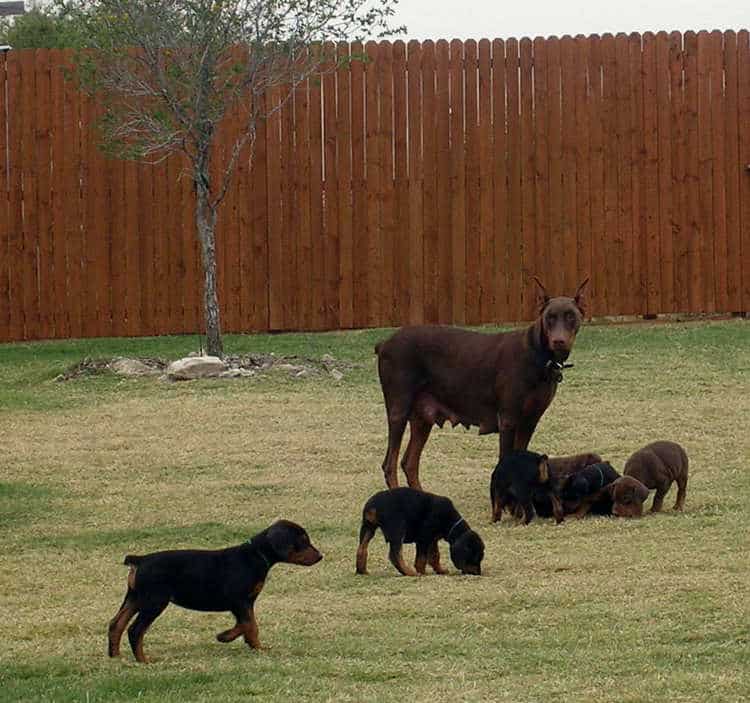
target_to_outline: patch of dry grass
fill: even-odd
[[[379,537],[370,545],[370,577],[354,576],[354,557],[361,505],[383,485],[380,465],[385,448],[385,420],[374,368],[340,383],[319,379],[177,385],[119,383],[87,398],[46,404],[44,411],[17,408],[1,413],[0,500],[4,545],[0,558],[0,600],[4,614],[0,700],[236,700],[385,701],[416,700],[737,701],[750,699],[748,655],[750,585],[748,559],[750,328],[744,323],[584,330],[574,363],[534,438],[532,447],[554,455],[595,449],[620,469],[630,452],[659,437],[684,444],[691,462],[686,511],[629,521],[595,518],[556,525],[541,519],[526,527],[489,523],[488,483],[498,438],[457,429],[433,432],[421,470],[425,488],[451,496],[488,545],[482,577],[399,578],[386,559],[386,547]],[[145,637],[153,666],[136,666],[125,646],[119,662],[106,659],[106,623],[118,607],[125,585],[124,553],[183,546],[221,546],[241,541],[282,515],[305,525],[326,559],[314,568],[276,567],[257,605],[261,639],[271,650],[257,655],[241,644],[219,645],[213,637],[232,617],[169,608]],[[38,394],[62,392],[40,382]]]

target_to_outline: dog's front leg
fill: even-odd
[[[258,650],[262,649],[259,639],[258,632],[258,627],[254,612],[253,606],[251,605],[248,611],[248,619],[245,625],[244,638],[249,647]]]
[[[512,451],[514,447],[517,424],[515,419],[501,414],[498,418],[499,436],[499,452],[498,459],[501,460],[504,455]]]
[[[553,514],[558,525],[564,521],[564,511],[563,506],[560,500],[557,495],[550,491],[549,495],[553,510]]]
[[[216,639],[220,642],[225,643],[231,642],[242,635],[249,646],[253,649],[262,649],[258,637],[258,628],[254,613],[253,605],[234,608],[232,610],[237,622],[235,626],[218,634]]]
[[[512,444],[508,449],[519,450],[527,450],[529,444],[532,436],[542,415],[537,415],[533,416],[524,416],[517,424]]]

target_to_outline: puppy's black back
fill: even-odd
[[[174,550],[157,552],[140,557],[126,559],[125,563],[137,566],[135,593],[148,593],[151,597],[162,593],[178,606],[201,611],[222,611],[227,609],[227,600],[234,602],[245,593],[250,582],[263,580],[269,568],[260,558],[253,566],[244,546],[217,550]]]
[[[432,532],[438,537],[443,535],[460,516],[449,498],[405,487],[401,487],[378,492],[367,501],[363,509],[363,520],[375,526],[380,527],[387,541],[402,535],[401,541],[408,543],[417,542],[427,537]]]
[[[517,499],[523,498],[517,493],[531,491],[533,486],[540,483],[539,468],[541,463],[546,459],[545,455],[525,450],[515,450],[504,455],[493,471],[491,482],[491,494],[496,495],[511,491]]]
[[[574,473],[568,479],[563,493],[565,500],[580,500],[600,490],[621,476],[612,466],[609,462],[601,462],[590,465],[581,471]]]

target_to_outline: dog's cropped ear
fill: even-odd
[[[541,312],[546,306],[550,299],[550,297],[547,292],[544,286],[539,279],[535,276],[532,276],[538,287],[536,301],[539,312]]]
[[[581,312],[581,313],[585,315],[586,304],[586,300],[584,294],[585,290],[590,279],[588,276],[578,287],[575,293],[574,298],[574,302]]]
[[[543,455],[540,461],[538,468],[538,477],[540,483],[547,483],[549,480],[549,474],[548,459],[547,455]]]

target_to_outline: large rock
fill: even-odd
[[[227,364],[221,359],[214,356],[201,356],[195,357],[182,358],[171,363],[166,371],[167,378],[171,380],[188,380],[217,377],[227,370]]]

